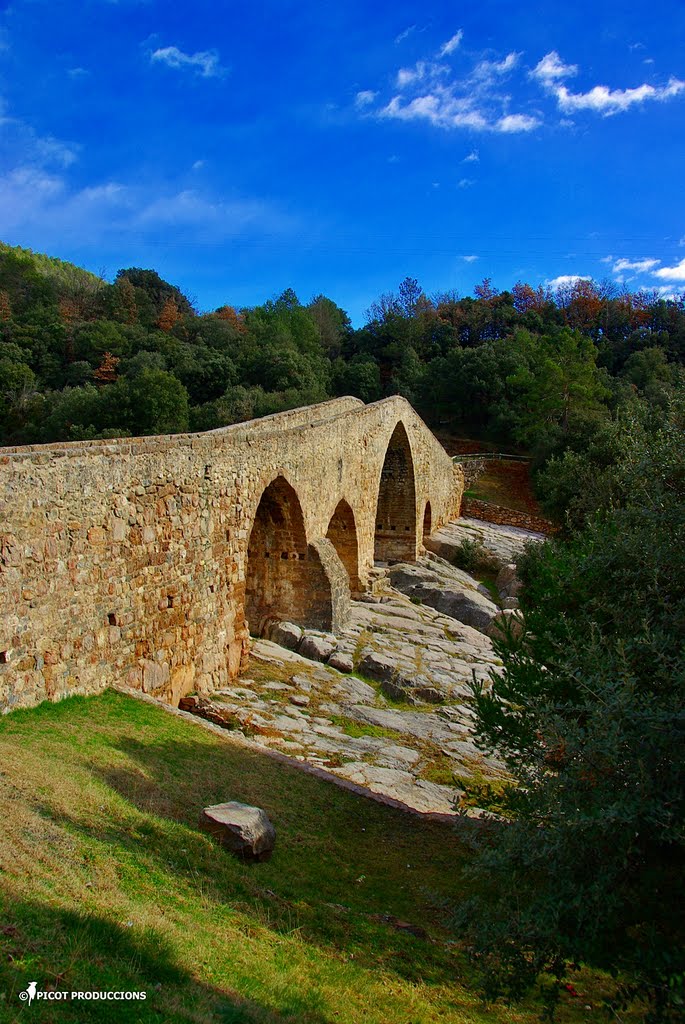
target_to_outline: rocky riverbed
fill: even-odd
[[[187,708],[237,731],[261,746],[270,747],[420,811],[479,814],[479,804],[494,800],[505,779],[503,768],[494,758],[485,756],[474,744],[469,696],[472,679],[487,680],[502,664],[493,649],[493,635],[507,626],[503,617],[515,615],[517,581],[510,563],[525,542],[540,538],[523,530],[462,520],[435,533],[426,546],[432,548],[414,565],[377,566],[372,594],[353,604],[349,626],[338,636],[303,630],[289,623],[275,623],[268,638],[254,640],[249,676],[236,685],[213,694],[211,700],[186,699]],[[501,568],[497,581],[502,589],[498,597],[474,577],[454,567],[448,560],[464,536],[475,535]]]

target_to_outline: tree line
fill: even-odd
[[[415,279],[408,278],[370,305],[363,328],[354,330],[346,311],[322,294],[303,305],[291,289],[261,305],[240,309],[227,304],[201,315],[180,289],[146,268],[121,269],[112,284],[63,260],[0,244],[0,443],[6,445],[206,430],[342,395],[355,395],[367,403],[395,393],[407,397],[431,426],[531,453],[545,512],[557,520],[582,517],[585,497],[611,463],[625,422],[642,422],[644,429],[657,429],[673,396],[683,388],[685,354],[685,295],[666,300],[657,293],[631,292],[581,279],[557,291],[518,283],[509,291],[497,291],[486,278],[469,297],[446,292],[429,298]],[[577,487],[577,455],[593,453],[583,488]]]

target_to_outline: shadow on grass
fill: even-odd
[[[11,900],[0,889],[0,1021],[12,1024],[27,1021],[43,1024],[85,1022],[108,1024],[180,1024],[202,1020],[219,1024],[328,1024],[329,1020],[297,999],[277,1012],[235,995],[202,984],[175,963],[172,951],[162,936],[153,929],[136,930],[95,915],[58,909],[36,902]],[[31,1005],[19,998],[31,982],[37,982],[37,992],[146,992],[145,1001],[102,1001],[33,999]]]
[[[452,893],[461,849],[453,832],[445,825],[418,820],[393,809],[374,804],[249,749],[222,743],[161,741],[148,743],[120,734],[114,748],[134,763],[130,768],[89,763],[87,769],[135,808],[130,821],[109,817],[101,824],[62,817],[64,824],[125,852],[168,889],[178,885],[223,909],[246,915],[258,926],[283,934],[296,930],[305,941],[330,950],[352,951],[359,966],[388,968],[407,980],[441,984],[455,981],[455,952],[440,942],[430,942],[396,927],[398,919],[442,933],[440,905]],[[231,856],[197,828],[198,816],[204,806],[233,799],[265,808],[277,830],[277,844],[270,862],[248,865]]]

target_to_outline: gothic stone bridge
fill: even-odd
[[[76,693],[93,693],[120,682],[175,702],[189,690],[208,691],[224,685],[247,665],[250,633],[259,634],[270,620],[283,618],[309,627],[334,631],[344,625],[351,594],[365,589],[373,561],[415,560],[424,535],[458,514],[464,477],[405,399],[394,397],[370,405],[344,398],[207,433],[0,449],[0,711]]]

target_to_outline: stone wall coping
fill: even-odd
[[[349,396],[314,405],[286,411],[204,432],[161,435],[149,435],[117,439],[96,439],[89,441],[58,442],[23,446],[0,447],[0,465],[8,465],[13,460],[26,460],[40,462],[82,456],[156,454],[185,447],[200,449],[222,448],[227,444],[242,444],[269,438],[301,434],[313,428],[355,415],[371,414],[384,406],[399,406],[409,412],[412,417],[419,418],[408,401],[402,396],[394,395],[366,405],[359,399]],[[436,448],[444,451],[438,440],[434,438]]]

